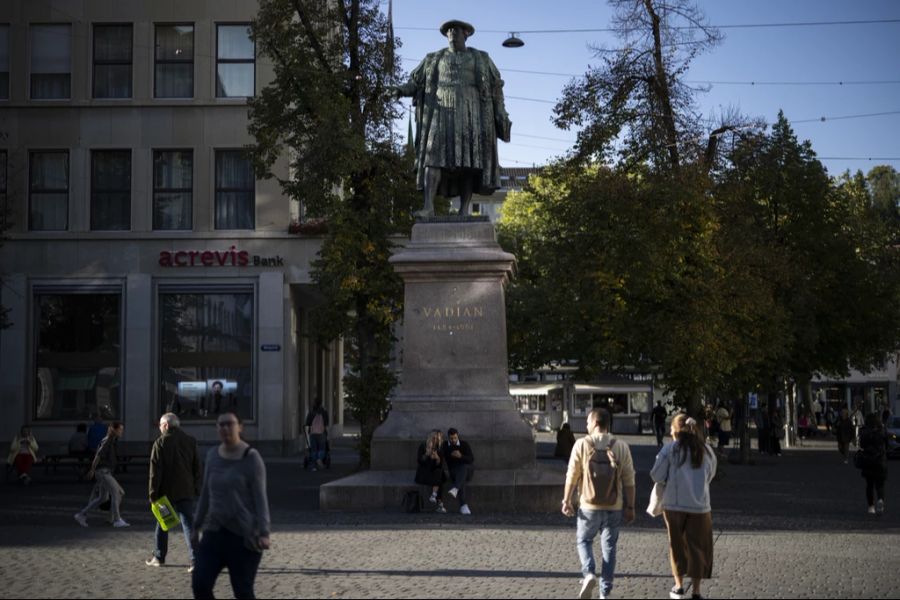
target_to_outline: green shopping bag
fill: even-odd
[[[180,521],[178,514],[171,503],[165,495],[151,504],[151,510],[163,531],[167,531],[175,526],[179,525]]]

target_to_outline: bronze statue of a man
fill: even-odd
[[[429,54],[412,72],[408,82],[394,89],[396,96],[413,96],[417,126],[415,139],[417,188],[424,191],[424,207],[419,215],[434,216],[434,194],[450,197],[461,196],[459,215],[467,214],[472,193],[489,194],[500,187],[500,169],[496,140],[510,141],[511,123],[504,106],[502,77],[487,52],[465,47],[467,38],[474,34],[474,26],[463,21],[451,20],[441,26],[440,31],[449,40],[449,47]]]

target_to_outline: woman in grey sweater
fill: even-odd
[[[242,425],[240,418],[233,412],[218,415],[217,429],[221,444],[209,451],[206,461],[202,491],[198,504],[192,541],[198,549],[192,583],[194,598],[214,598],[213,589],[217,578],[223,568],[228,568],[235,598],[255,598],[254,581],[262,556],[262,551],[270,547],[270,517],[266,489],[266,469],[260,454],[241,439]]]
[[[666,484],[662,501],[670,548],[670,563],[675,585],[670,592],[670,599],[686,598],[683,579],[686,574],[692,579],[692,598],[701,598],[701,580],[711,578],[713,561],[713,537],[709,485],[715,475],[717,464],[715,452],[707,443],[698,422],[684,414],[679,414],[672,420],[671,433],[673,441],[663,447],[658,455],[650,474],[654,482]]]

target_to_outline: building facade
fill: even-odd
[[[0,333],[0,438],[9,440],[21,424],[31,425],[42,443],[65,442],[77,424],[97,415],[126,423],[126,442],[144,443],[156,438],[159,414],[176,411],[189,432],[204,440],[215,440],[215,414],[235,409],[245,421],[245,438],[272,451],[294,452],[300,444],[303,418],[316,396],[322,398],[339,432],[343,423],[341,343],[319,348],[307,335],[309,309],[317,303],[309,269],[321,239],[288,233],[297,211],[274,180],[257,180],[242,149],[250,143],[247,102],[272,78],[271,66],[258,56],[248,30],[258,6],[254,0],[156,2],[19,0],[0,3],[0,196],[8,226],[0,253],[1,300],[13,325]],[[276,166],[278,176],[288,176],[287,160]]]

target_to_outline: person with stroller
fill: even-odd
[[[435,429],[428,434],[427,439],[419,446],[417,454],[417,469],[415,477],[415,483],[432,488],[428,499],[429,503],[435,506],[436,512],[443,513],[447,512],[442,501],[442,487],[446,478],[445,472],[446,466],[442,452],[443,436],[441,430]]]

